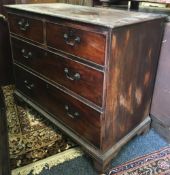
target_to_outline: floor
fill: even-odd
[[[123,147],[121,151],[117,156],[112,162],[112,167],[113,167],[127,161],[140,156],[160,149],[161,147],[168,146],[168,144],[164,139],[159,136],[160,135],[153,130],[155,129],[151,129],[146,135],[136,137]],[[44,170],[39,174],[42,175],[97,175],[97,174],[93,168],[91,160],[87,155],[78,158],[60,165],[56,167],[54,167],[49,170],[48,169]]]

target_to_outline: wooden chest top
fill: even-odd
[[[148,20],[157,18],[162,17],[162,15],[158,15],[145,13],[141,13],[125,11],[113,9],[109,9],[99,8],[74,5],[59,3],[50,3],[48,4],[31,4],[11,5],[6,5],[7,9],[8,7],[10,8],[23,11],[36,13],[38,14],[61,18],[68,19],[81,22],[94,24],[107,27],[114,28],[120,26],[136,23],[143,21],[148,21]]]

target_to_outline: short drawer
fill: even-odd
[[[47,36],[47,45],[49,46],[68,53],[89,60],[98,64],[104,65],[105,55],[106,40],[106,36],[103,34],[87,31],[77,29],[57,24],[52,23],[48,23],[46,24]]]
[[[30,44],[24,42],[17,39],[11,38],[12,44],[13,54],[14,60],[15,60],[47,78],[47,79],[62,85],[66,87],[66,88],[70,90],[91,101],[99,106],[102,106],[103,90],[103,85],[104,73],[80,63],[53,53],[46,51]]]
[[[16,85],[16,89],[20,91],[31,99],[46,111],[51,114],[54,115],[55,118],[63,123],[69,128],[81,136],[86,140],[93,144],[97,147],[99,147],[100,143],[100,134],[101,128],[100,117],[100,113],[79,101],[69,95],[54,87],[42,80],[28,72],[22,69],[17,66],[15,66]]]
[[[8,16],[10,31],[10,32],[15,34],[26,38],[36,42],[43,43],[43,22],[40,20],[30,18],[17,15],[11,14],[9,12]]]

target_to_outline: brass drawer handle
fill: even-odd
[[[69,31],[69,32],[64,34],[64,40],[66,44],[70,46],[74,46],[76,43],[80,43],[80,39],[81,41],[80,37],[75,35],[73,31]]]
[[[24,79],[24,83],[27,89],[32,90],[34,88],[34,84],[32,82],[31,84],[27,82],[29,81],[25,80]]]
[[[32,57],[32,52],[26,52],[26,50],[24,49],[22,49],[21,52],[24,58],[29,59]]]
[[[20,30],[25,31],[27,30],[30,25],[29,24],[28,20],[22,18],[18,23]]]
[[[66,76],[68,79],[73,81],[76,80],[80,80],[80,74],[78,73],[72,73],[71,70],[70,72],[68,68],[64,68],[64,72]]]
[[[74,109],[72,109],[67,105],[65,105],[65,109],[67,113],[67,115],[71,118],[75,119],[75,118],[79,117],[79,113],[75,111],[72,110]]]

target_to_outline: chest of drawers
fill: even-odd
[[[97,169],[101,171],[105,170],[109,162],[123,145],[135,135],[148,127],[150,123],[149,111],[160,48],[164,26],[165,17],[139,13],[105,9],[85,7],[62,4],[32,4],[28,5],[14,5],[6,6],[8,14],[15,79],[16,88],[15,95],[28,103],[58,126],[62,130],[80,144],[93,158]]]

